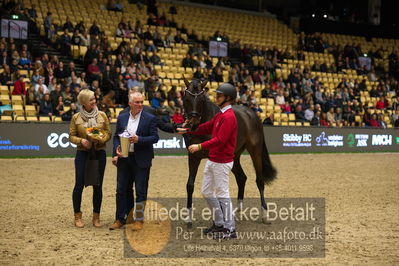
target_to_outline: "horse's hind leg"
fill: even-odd
[[[261,206],[262,206],[263,218],[265,217],[267,210],[267,206],[264,195],[264,189],[265,183],[264,179],[262,175],[262,146],[260,145],[251,145],[251,147],[247,147],[247,149],[250,154],[255,169],[256,175],[256,183],[260,194]]]
[[[240,161],[240,156],[237,156],[234,161],[234,165],[233,166],[232,171],[235,176],[238,188],[238,194],[237,198],[238,202],[238,209],[241,210],[243,209],[243,203],[245,187],[247,177],[244,172],[241,166]]]
[[[186,185],[187,195],[187,208],[189,212],[189,216],[187,218],[187,226],[188,228],[192,228],[192,197],[194,190],[194,186],[196,177],[201,159],[202,158],[198,158],[191,155],[189,155],[189,161],[188,159],[189,165],[189,175],[188,180]]]

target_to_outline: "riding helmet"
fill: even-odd
[[[218,87],[216,91],[217,93],[221,93],[225,95],[230,97],[230,101],[234,100],[236,98],[237,94],[235,87],[229,83],[223,83]]]

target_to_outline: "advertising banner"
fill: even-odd
[[[335,128],[313,127],[264,127],[264,132],[267,145],[269,152],[276,153],[296,153],[319,152],[399,152],[399,129],[383,129],[361,128]]]
[[[264,127],[265,138],[268,149],[270,153],[302,153],[325,152],[399,152],[399,130],[395,129],[344,128],[302,127]],[[69,142],[69,123],[0,123],[0,157],[68,156],[73,156],[76,151],[76,146]],[[158,143],[154,144],[154,150],[156,155],[170,155],[187,154],[186,147],[182,135],[176,134],[172,134],[159,131],[159,139]],[[112,138],[107,144],[107,155],[112,155]],[[115,132],[115,126],[113,123],[110,128]]]
[[[69,123],[46,124],[40,123],[0,123],[0,157],[13,157],[52,156],[74,156],[76,152],[76,145],[69,142]],[[182,136],[178,134],[172,134],[163,132],[159,130],[159,139],[158,143],[154,144],[154,150],[155,154],[169,154],[173,155],[186,153],[184,141]],[[112,155],[112,138],[107,144],[107,155]],[[115,133],[115,124],[111,124],[111,130]]]

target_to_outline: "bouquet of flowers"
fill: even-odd
[[[88,136],[91,140],[99,140],[99,141],[103,139],[105,135],[105,131],[96,127],[91,127],[86,129],[86,132]]]

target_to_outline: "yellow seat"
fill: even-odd
[[[0,97],[0,103],[1,101],[3,105],[9,105],[11,102],[9,96],[10,95],[5,95],[1,94]]]
[[[38,121],[37,117],[35,116],[27,116],[26,119],[27,121],[36,122]]]
[[[286,122],[288,122],[288,115],[286,113],[282,113],[281,116],[281,121]]]
[[[35,106],[33,105],[26,105],[25,107],[25,111],[27,116],[36,116],[37,112]]]
[[[115,113],[117,118],[118,117],[120,112],[124,109],[122,108],[115,108]]]
[[[274,99],[272,98],[267,98],[267,104],[270,105],[274,106]]]
[[[9,90],[7,86],[0,86],[0,95],[7,95],[8,97],[9,94]]]
[[[40,122],[52,122],[51,118],[46,116],[40,116],[39,119]]]
[[[15,115],[20,116],[24,116],[25,111],[24,110],[22,105],[13,105],[13,110],[15,114]]]
[[[295,114],[291,113],[288,115],[288,120],[291,121],[295,121],[296,119]]]
[[[22,105],[22,101],[23,103],[21,95],[12,95],[11,98],[12,104],[15,105]]]
[[[13,119],[11,115],[2,115],[1,117],[1,121],[13,121]]]
[[[57,116],[54,116],[53,118],[53,122],[62,122],[62,118]]]
[[[79,49],[79,55],[80,57],[84,57],[87,51],[87,47],[85,46],[80,46]]]
[[[18,122],[25,122],[26,120],[25,116],[16,116],[14,120]]]

